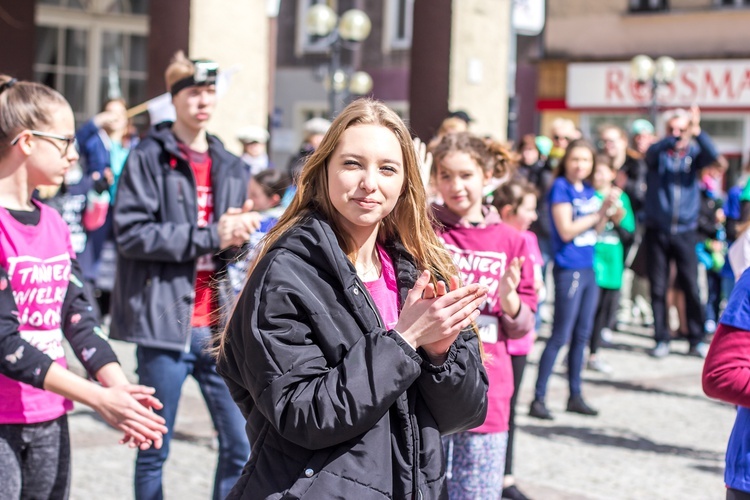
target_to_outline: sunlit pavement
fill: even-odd
[[[527,416],[536,377],[536,364],[545,343],[541,340],[537,342],[525,375],[520,396],[515,468],[518,486],[534,499],[613,499],[672,498],[724,499],[723,476],[724,449],[734,418],[734,407],[710,400],[703,395],[700,384],[702,360],[686,356],[687,343],[679,341],[672,342],[672,354],[664,360],[654,360],[645,353],[653,344],[648,330],[625,325],[629,333],[615,332],[613,348],[601,349],[599,356],[615,369],[611,375],[584,371],[584,395],[589,403],[601,412],[596,418],[566,413],[567,381],[561,355],[549,385],[547,404],[556,417],[554,421],[540,421]],[[79,406],[70,418],[73,453],[72,499],[133,499],[132,481],[135,452],[116,444],[120,436],[84,407]],[[165,492],[168,498],[184,500],[210,498],[216,456],[210,420],[196,384],[189,379],[184,388],[169,460],[165,468]],[[128,344],[113,342],[128,373],[134,370],[134,348]]]

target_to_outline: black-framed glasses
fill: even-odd
[[[17,135],[11,142],[11,147],[17,144],[24,132],[28,132],[32,135],[47,140],[51,139],[65,142],[64,146],[61,149],[56,142],[48,141],[55,145],[61,154],[61,158],[65,158],[67,156],[70,146],[73,145],[77,147],[77,142],[75,136],[67,136],[34,130],[27,130]]]

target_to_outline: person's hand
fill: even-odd
[[[459,287],[457,277],[450,277],[452,291],[438,296],[445,284],[438,283],[436,290],[430,286],[430,271],[424,271],[408,294],[395,328],[410,345],[415,348],[422,347],[435,364],[440,364],[451,345],[460,332],[469,326],[480,314],[479,308],[486,299],[487,287],[476,284]],[[432,293],[432,298],[424,298],[423,293],[429,297]]]
[[[413,140],[414,147],[423,184],[426,189],[430,182],[433,159],[432,153],[427,151],[427,145],[416,136]]]
[[[499,282],[499,293],[501,297],[516,292],[521,280],[521,269],[525,261],[525,257],[514,257],[509,264]]]
[[[627,171],[626,173],[623,169],[619,169],[617,172],[614,182],[615,186],[621,189],[625,188],[627,184],[628,178]]]
[[[722,208],[718,208],[715,215],[717,223],[722,224],[726,221],[726,216],[724,211]]]
[[[246,242],[250,237],[250,235],[260,227],[260,215],[256,212],[252,211],[253,205],[251,200],[247,200],[242,208],[231,207],[219,219],[217,228],[220,240],[220,249],[222,250],[232,246],[240,246]]]
[[[698,136],[701,132],[700,121],[701,123],[701,112],[699,106],[696,104],[692,105],[690,110],[691,116],[689,126],[689,131],[692,136]]]
[[[521,303],[517,290],[521,280],[521,270],[525,261],[525,257],[514,257],[507,266],[505,271],[499,282],[499,293],[501,305],[503,313],[512,318],[516,317],[520,311]]]
[[[103,111],[93,116],[93,123],[99,128],[105,128],[110,127],[114,124],[116,124],[119,119],[119,117],[117,113],[110,111]]]
[[[155,389],[141,385],[125,384],[111,387],[101,387],[94,401],[91,405],[109,425],[124,432],[125,436],[119,442],[125,444],[145,450],[152,446],[158,449],[162,447],[163,435],[167,433],[164,419],[152,411],[155,409],[160,409],[164,406],[158,399],[153,396]]]

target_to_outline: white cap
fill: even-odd
[[[237,132],[237,139],[241,142],[247,144],[255,142],[262,143],[266,143],[269,139],[269,135],[268,131],[264,128],[259,126],[248,126],[244,127]]]
[[[320,117],[315,117],[305,122],[304,127],[304,131],[306,135],[325,134],[328,130],[331,124],[330,120]]]

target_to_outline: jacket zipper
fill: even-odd
[[[418,486],[419,456],[419,441],[417,424],[413,409],[409,403],[409,418],[411,422],[413,437],[413,448],[414,446],[413,461],[414,465],[412,471],[413,476],[412,480],[413,484],[413,498],[417,500],[422,500],[423,496],[421,491]],[[357,279],[357,287],[364,297],[368,305],[375,314],[380,327],[386,329],[380,314],[372,300],[369,292],[367,292],[363,283],[358,277]]]
[[[197,279],[197,264],[194,262],[193,271],[193,285],[192,298],[186,325],[186,342],[182,352],[188,353],[191,351],[192,335],[192,318],[195,307],[195,286]],[[188,180],[192,182],[193,190],[197,193],[197,182],[188,160],[186,163],[188,175]],[[198,218],[198,210],[197,201],[196,199],[194,219],[196,222]],[[180,183],[178,185],[179,193],[183,196],[182,201],[185,202],[185,197]],[[177,158],[174,154],[172,157]]]

